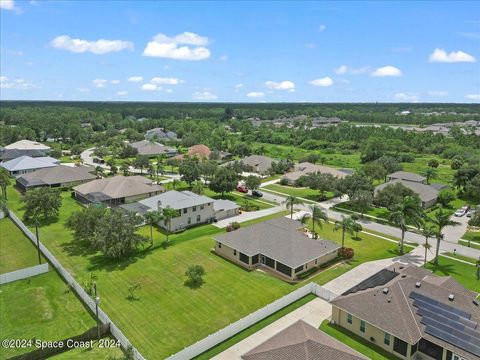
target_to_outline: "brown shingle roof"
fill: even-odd
[[[187,155],[190,156],[196,156],[200,158],[206,158],[208,159],[210,157],[211,151],[207,146],[202,144],[198,144],[198,145],[191,146],[188,150]]]

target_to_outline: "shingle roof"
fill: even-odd
[[[26,155],[26,156],[35,157],[44,157],[45,155],[45,151],[43,150],[35,150],[31,149],[27,150],[21,149],[1,149],[0,152],[0,156],[1,160],[6,161],[20,157]]]
[[[394,179],[398,179],[415,182],[422,182],[426,180],[426,178],[417,174],[409,172],[402,171],[398,171],[388,175],[389,178]]]
[[[261,254],[265,255],[293,268],[300,266],[321,256],[332,252],[340,248],[340,246],[330,241],[320,239],[316,240],[310,239],[298,229],[302,227],[301,222],[283,217],[269,220],[228,233],[221,235],[215,237],[215,240],[250,256]]]
[[[320,165],[313,164],[308,162],[304,162],[295,165],[294,167],[295,171],[287,173],[284,177],[292,181],[296,181],[301,177],[313,173],[323,173],[330,174],[338,178],[343,178],[349,175],[348,173],[334,168]]]
[[[391,180],[386,183],[379,185],[375,188],[375,194],[382,190],[389,185],[394,185],[397,183],[399,183],[406,187],[410,189],[415,193],[419,195],[420,199],[424,202],[427,202],[438,199],[439,190],[432,186],[417,182],[401,180],[396,178],[395,180]]]
[[[9,149],[28,150],[48,150],[52,149],[50,147],[43,144],[35,141],[25,140],[21,140],[14,143],[5,146],[5,149]]]
[[[289,360],[293,359],[298,360],[362,360],[367,358],[342,343],[310,325],[302,320],[298,321],[278,333],[242,356],[243,360]]]
[[[425,332],[425,325],[421,323],[421,316],[417,314],[417,309],[413,304],[413,299],[409,297],[412,291],[422,294],[443,303],[472,314],[472,321],[480,322],[480,308],[472,302],[477,295],[466,289],[453,279],[449,277],[436,277],[430,273],[426,274],[424,269],[418,272],[412,264],[402,269],[398,265],[394,265],[401,275],[396,277],[386,284],[346,295],[341,295],[331,302],[333,306],[337,307],[411,344],[416,344],[422,337],[467,358],[471,358],[472,355],[457,347],[433,336]],[[455,294],[455,298],[452,302],[447,297],[451,294]],[[384,293],[382,288],[388,288],[388,293]],[[415,285],[420,282],[420,288]]]
[[[49,185],[70,182],[96,179],[96,176],[90,173],[94,169],[83,166],[73,167],[62,165],[60,165],[55,167],[42,169],[17,177],[17,181],[26,187],[42,185]]]
[[[244,165],[251,166],[255,170],[261,172],[265,172],[269,170],[272,166],[273,161],[274,162],[278,162],[278,160],[270,158],[265,156],[259,155],[252,155],[244,158],[240,160]]]
[[[219,199],[214,201],[213,206],[215,212],[220,211],[225,211],[239,208],[239,205],[236,203],[232,201],[223,199]]]
[[[211,154],[211,150],[206,145],[200,144],[199,144],[189,147],[187,154],[189,156],[197,156],[203,158],[209,158]]]
[[[51,157],[39,157],[33,158],[29,156],[24,155],[24,156],[19,157],[0,164],[0,166],[11,172],[16,171],[29,170],[33,169],[37,169],[57,166],[60,162],[60,161]]]
[[[137,149],[139,155],[158,155],[171,153],[175,153],[176,149],[156,142],[152,142],[147,140],[143,140],[129,144],[134,148]]]
[[[161,207],[165,208],[167,206],[177,210],[186,208],[194,206],[198,206],[214,202],[214,200],[206,196],[196,194],[192,192],[188,191],[183,191],[181,192],[173,190],[139,201],[139,203],[152,209],[157,209],[159,200],[161,203]]]
[[[126,177],[119,175],[114,177],[99,179],[74,187],[73,190],[83,195],[97,193],[102,194],[108,198],[115,199],[150,193],[159,192],[165,190],[162,186],[154,184],[150,179],[140,176],[132,176]]]

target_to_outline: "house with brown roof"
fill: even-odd
[[[258,346],[240,357],[244,360],[323,360],[366,360],[367,358],[335,339],[323,332],[310,325],[302,320],[298,321],[273,336]]]
[[[212,152],[208,146],[202,144],[198,144],[188,148],[187,155],[187,156],[192,157],[196,157],[200,159],[209,159]]]
[[[342,169],[338,169],[326,166],[314,164],[307,162],[303,162],[295,165],[293,171],[286,173],[283,177],[290,185],[294,185],[300,177],[315,173],[330,174],[335,177],[341,179],[342,179],[351,174],[346,170]]]
[[[16,187],[23,192],[29,189],[37,187],[53,187],[70,188],[87,182],[96,179],[96,176],[91,173],[94,171],[94,167],[79,166],[72,166],[60,165],[58,166],[40,169],[30,173],[21,175],[16,178]]]
[[[451,277],[441,277],[434,275],[428,270],[411,265],[404,265],[397,263],[375,274],[354,287],[332,301],[332,314],[331,321],[340,326],[402,359],[469,360],[480,359],[480,308],[476,293],[468,290]]]
[[[77,201],[87,206],[100,203],[112,207],[127,203],[144,199],[158,194],[164,192],[164,188],[160,185],[154,184],[152,180],[141,176],[131,176],[127,177],[119,175],[114,177],[94,180],[77,186],[73,188],[73,194]]]

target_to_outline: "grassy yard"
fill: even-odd
[[[88,349],[77,348],[52,357],[50,359],[57,360],[114,360],[118,359],[119,360],[124,359],[122,349],[117,347],[105,348],[99,348],[97,342],[94,342],[93,347]]]
[[[314,190],[307,188],[289,186],[285,186],[276,184],[272,184],[264,187],[264,189],[278,192],[282,193],[286,195],[291,195],[291,196],[304,198],[313,201],[319,201],[320,193],[318,190]],[[335,195],[331,192],[326,192],[325,195],[328,199],[332,198]]]
[[[0,273],[5,273],[36,265],[38,265],[38,254],[36,249],[33,245],[10,219],[5,218],[0,220]]]
[[[439,166],[435,170],[437,174],[434,178],[431,179],[431,182],[444,184],[451,185],[451,184],[455,170],[452,170],[450,166],[451,161],[434,155],[424,156],[426,157],[418,156],[416,157],[414,163],[402,163],[403,169],[405,171],[416,173],[421,175],[429,168],[427,164],[430,159],[435,159],[439,162]]]
[[[426,263],[426,268],[431,270],[435,274],[439,276],[451,276],[455,279],[465,287],[473,291],[480,292],[480,280],[477,280],[476,275],[476,267],[473,265],[466,264],[462,262],[440,256],[437,265],[432,262]],[[475,262],[473,259],[470,261]]]
[[[4,339],[21,338],[29,339],[34,338],[45,340],[59,340],[82,333],[96,324],[94,320],[80,302],[75,295],[59,277],[55,271],[50,272],[27,279],[5,284],[0,287],[0,338]],[[0,358],[3,359],[33,350],[25,348],[23,349],[1,349]]]
[[[467,231],[463,236],[462,238],[469,241],[474,242],[480,243],[480,231],[475,231],[477,232],[471,231]]]
[[[330,324],[329,321],[326,320],[321,324],[320,329],[329,335],[355,350],[364,355],[370,359],[375,360],[399,360],[401,359],[392,354],[373,344],[367,340],[337,325]]]

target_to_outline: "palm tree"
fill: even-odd
[[[428,249],[432,246],[428,243],[429,238],[435,236],[435,230],[432,225],[431,222],[428,221],[424,222],[420,230],[421,234],[425,237],[425,244],[423,245],[425,249],[424,265],[426,264],[427,260],[427,253]]]
[[[345,237],[345,233],[347,232],[352,235],[355,230],[355,220],[354,220],[350,217],[346,217],[342,215],[342,220],[336,221],[334,227],[334,231],[342,230],[342,248],[344,248]]]
[[[167,226],[167,237],[166,241],[168,244],[169,240],[169,235],[171,231],[171,222],[172,218],[174,218],[178,216],[178,211],[168,206],[164,208],[163,207],[162,212],[163,218],[165,219],[168,225]]]
[[[456,226],[461,224],[457,222],[450,219],[450,214],[444,211],[441,207],[435,214],[431,220],[434,228],[435,236],[437,241],[436,246],[436,252],[435,257],[433,262],[438,265],[438,259],[441,239],[442,241],[444,236],[443,237],[442,230],[447,226]]]
[[[159,211],[153,210],[155,211],[149,211],[144,214],[144,218],[145,218],[147,224],[150,225],[151,244],[153,247],[153,225],[158,224],[163,218],[163,214]]]
[[[311,214],[306,214],[306,218],[311,218],[312,222],[312,231],[316,237],[317,234],[315,230],[315,225],[318,225],[321,229],[322,227],[322,221],[327,221],[328,219],[326,212],[320,206],[316,205],[310,205],[309,208],[311,212]]]
[[[423,174],[426,178],[427,184],[429,184],[431,179],[436,177],[437,175],[437,173],[435,169],[433,168],[427,168],[423,173]]]
[[[401,239],[399,244],[400,248],[400,253],[403,254],[404,252],[404,241],[405,233],[407,230],[407,223],[410,223],[418,227],[422,224],[422,220],[424,217],[423,211],[418,197],[406,196],[401,203],[393,207],[392,211],[389,216],[389,220],[401,229]]]
[[[7,170],[3,169],[0,169],[0,186],[2,191],[2,195],[5,200],[7,199],[7,187],[11,184],[10,175]]]
[[[285,199],[284,204],[285,204],[287,209],[290,209],[290,214],[292,220],[293,218],[293,211],[294,205],[301,204],[303,204],[303,202],[295,196],[290,195]]]

